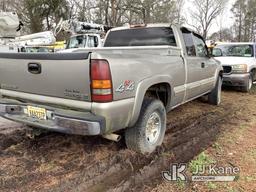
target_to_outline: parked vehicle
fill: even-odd
[[[2,38],[7,40],[8,39],[12,39],[19,35],[20,34],[19,31],[20,30],[22,25],[23,25],[19,20],[18,15],[14,12],[4,12],[0,11],[0,41]]]
[[[0,52],[36,52],[40,51],[45,52],[47,51],[46,48],[42,48],[45,46],[54,44],[56,42],[56,38],[54,36],[53,32],[49,31],[48,31],[37,33],[22,36],[21,37],[19,32],[23,24],[20,22],[16,13],[8,12],[0,12]]]
[[[120,131],[124,130],[126,144],[129,148],[142,153],[151,153],[162,143],[166,128],[166,113],[178,106],[199,97],[207,95],[210,104],[218,105],[221,101],[222,68],[219,62],[209,56],[203,37],[186,28],[175,25],[163,24],[156,24],[144,26],[131,26],[112,29],[107,35],[103,48],[80,50],[74,53],[30,54],[0,53],[0,80],[1,84],[0,115],[5,118],[15,121],[24,123],[34,127],[72,134],[87,135],[101,135],[106,138],[116,141],[120,139]]]
[[[18,51],[18,47],[14,46],[6,45],[1,45],[0,43],[0,52],[12,52],[17,53]]]
[[[40,53],[38,52],[45,53],[49,53],[54,52],[54,49],[52,48],[50,48],[46,46],[23,46],[25,47],[21,47],[19,51],[20,52],[35,53]]]
[[[223,84],[229,86],[240,87],[242,91],[247,92],[252,88],[253,83],[256,79],[256,43],[224,43],[217,45],[213,50],[213,54],[218,61],[220,61],[223,66],[224,71],[223,74]]]
[[[105,33],[107,29],[106,26],[98,24],[83,22],[70,19],[72,20],[61,20],[55,29],[55,34],[57,34],[61,32],[59,31],[64,31],[73,35],[67,40],[67,44],[66,45],[65,50],[61,50],[58,52],[66,53],[76,51],[82,48],[88,48],[103,47],[103,42],[101,38]]]
[[[18,15],[14,12],[4,12],[0,11],[0,52],[18,52],[18,47],[16,46],[10,46],[9,43],[15,40],[15,37],[20,35],[19,31],[20,31],[22,25],[23,25],[19,20]]]
[[[66,49],[70,49],[85,48],[90,48],[101,47],[103,46],[102,41],[99,34],[77,34],[79,35],[74,35],[72,36],[68,39]]]

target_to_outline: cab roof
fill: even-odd
[[[125,24],[124,26],[120,27],[113,28],[109,31],[116,31],[130,29],[140,28],[147,27],[171,27],[171,24],[169,23],[159,23],[157,24],[134,24],[136,25]]]

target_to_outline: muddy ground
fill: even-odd
[[[209,191],[214,190],[203,184],[197,184],[189,183],[182,187],[174,183],[166,183],[161,176],[161,172],[169,169],[170,163],[189,162],[199,154],[204,151],[210,154],[215,154],[213,147],[218,141],[229,154],[229,143],[225,143],[227,134],[232,139],[232,132],[236,133],[240,129],[242,125],[249,122],[252,130],[236,136],[238,138],[245,133],[241,142],[248,141],[247,137],[252,136],[252,131],[256,132],[256,107],[255,90],[250,93],[242,93],[238,91],[225,89],[223,92],[223,103],[218,107],[212,106],[199,100],[194,101],[184,105],[174,110],[168,114],[168,127],[163,146],[159,148],[154,154],[143,156],[126,149],[124,141],[117,143],[109,141],[99,137],[91,137],[73,136],[56,133],[46,133],[34,139],[27,138],[25,132],[25,126],[1,119],[0,122],[0,191],[91,191],[89,192],[107,191]],[[239,191],[254,191],[254,186],[246,187],[250,181],[246,182],[241,182],[241,184],[230,185]],[[227,158],[224,154],[215,157],[220,162],[226,162]],[[234,148],[240,147],[242,151],[249,144],[238,145],[235,140]],[[222,186],[218,191],[226,191]],[[251,144],[251,148],[254,150],[256,145]],[[250,174],[255,175],[256,173],[252,170]],[[236,153],[233,158],[240,155]],[[252,143],[255,138],[251,138]],[[256,165],[256,160],[252,162]]]

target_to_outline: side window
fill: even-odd
[[[256,43],[254,46],[254,56],[256,59]]]
[[[95,47],[95,40],[94,36],[89,36],[88,39],[88,47]]]
[[[196,52],[198,57],[206,57],[207,55],[207,49],[205,43],[202,38],[203,37],[198,36],[200,35],[194,34],[193,35],[196,48]]]
[[[185,28],[180,29],[182,30],[182,33],[186,48],[186,49],[188,56],[196,56],[195,46],[194,43],[192,33]]]
[[[96,36],[94,36],[94,47],[98,47],[99,46],[98,37]]]

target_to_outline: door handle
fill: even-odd
[[[41,65],[42,64],[34,63],[29,63],[28,66],[28,71],[33,74],[40,74],[42,70]]]
[[[205,68],[205,63],[203,61],[201,64],[201,68]]]
[[[183,64],[185,64],[185,59],[181,54],[180,56],[182,60]]]

